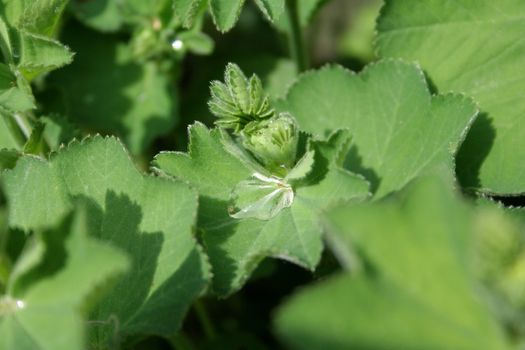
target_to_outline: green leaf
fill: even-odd
[[[23,29],[34,34],[45,35],[43,36],[52,37],[56,34],[59,20],[65,8],[69,1],[67,0],[22,0],[19,2],[23,3],[23,10],[15,26],[20,29]],[[13,3],[17,1],[8,1],[8,3]]]
[[[54,69],[59,68],[72,62],[73,58],[73,54],[67,47],[52,39],[23,31],[20,31],[20,44],[21,56],[17,67],[23,72],[26,77],[31,78],[37,75]]]
[[[525,119],[525,103],[522,92],[525,88],[525,72],[522,68],[525,51],[525,42],[523,34],[525,27],[525,3],[521,1],[505,0],[495,2],[488,0],[464,0],[449,2],[434,0],[417,2],[403,0],[399,1],[386,1],[377,27],[379,32],[377,47],[380,56],[397,57],[419,62],[439,91],[455,91],[470,95],[479,103],[482,114],[468,136],[458,156],[458,175],[464,186],[488,193],[517,194],[525,193],[525,186],[521,179],[525,166],[522,160],[525,155],[525,130],[520,123]]]
[[[9,282],[9,294],[0,298],[0,349],[26,350],[84,349],[86,344],[84,314],[93,304],[95,295],[100,296],[103,290],[108,288],[108,283],[125,272],[129,265],[128,260],[120,251],[108,245],[88,237],[88,219],[86,210],[78,210],[73,218],[69,217],[59,227],[37,235],[36,239],[22,255],[13,270],[19,273],[13,273]],[[23,282],[23,288],[13,288]]]
[[[66,115],[77,125],[104,133],[111,133],[120,136],[134,154],[140,153],[151,144],[156,137],[168,133],[174,126],[177,120],[176,105],[177,105],[176,88],[170,81],[170,77],[156,62],[151,61],[140,64],[134,61],[130,47],[121,41],[116,36],[102,35],[77,27],[67,29],[65,39],[77,53],[73,64],[57,72],[49,77],[49,83],[62,91],[68,108]]]
[[[416,66],[398,61],[383,61],[370,66],[358,75],[337,66],[328,66],[320,70],[306,73],[291,88],[281,108],[291,113],[297,120],[301,129],[316,135],[323,135],[340,128],[348,128],[356,145],[350,151],[346,164],[350,170],[365,175],[371,182],[377,199],[401,188],[411,180],[420,175],[445,167],[452,175],[454,167],[453,158],[477,112],[473,102],[465,97],[451,94],[432,96],[428,90],[423,74]]]
[[[222,32],[228,31],[233,28],[239,17],[245,0],[209,0],[209,4],[212,17],[215,24],[218,29]]]
[[[76,128],[65,116],[57,114],[49,114],[51,115],[41,117],[38,119],[45,124],[44,137],[47,143],[52,150],[58,149],[62,145],[67,144],[76,137],[80,136],[80,132]]]
[[[123,15],[120,8],[122,2],[111,0],[91,0],[89,1],[72,1],[71,6],[73,12],[77,18],[85,24],[99,31],[110,32],[117,31],[123,25],[124,21]]]
[[[191,28],[195,22],[195,20],[199,12],[199,8],[201,7],[204,0],[173,0],[174,17],[181,23],[183,27],[187,28]]]
[[[12,112],[26,111],[34,107],[34,100],[29,87],[19,72],[14,73],[7,65],[0,63],[0,106],[5,109]],[[4,140],[1,137],[0,140]]]
[[[214,48],[214,43],[212,39],[207,35],[201,32],[187,31],[179,34],[177,38],[183,42],[183,44],[191,53],[199,55],[208,55],[212,53]]]
[[[138,172],[122,145],[114,138],[93,137],[82,142],[74,142],[51,157],[50,162],[34,157],[22,157],[14,169],[6,172],[3,177],[7,199],[10,207],[9,220],[11,226],[22,228],[26,230],[55,222],[69,210],[71,198],[79,198],[87,203],[90,235],[112,244],[127,252],[134,262],[131,270],[92,313],[91,318],[94,324],[92,342],[102,346],[116,335],[120,338],[127,335],[149,333],[171,335],[179,328],[188,307],[207,285],[209,271],[204,257],[192,234],[197,208],[197,194],[186,185],[167,179],[145,176]],[[112,320],[118,321],[118,329],[112,329],[115,324]]]
[[[285,0],[255,0],[256,4],[268,20],[272,21],[272,22],[278,19],[284,11],[285,4]]]
[[[366,262],[367,269],[355,275],[344,272],[299,292],[279,310],[276,321],[277,331],[290,348],[299,349],[509,349],[500,328],[492,317],[486,305],[482,304],[468,264],[470,249],[472,222],[471,210],[452,195],[451,191],[440,181],[426,179],[411,187],[403,196],[371,204],[338,207],[328,214],[332,229],[331,239],[337,255],[344,265],[348,268],[348,257],[358,252]]]
[[[288,260],[312,270],[319,261],[322,248],[321,235],[322,231],[318,219],[317,213],[333,201],[339,200],[364,199],[368,194],[368,183],[361,178],[347,172],[331,171],[324,167],[325,174],[321,174],[319,178],[295,188],[295,198],[291,207],[282,209],[279,214],[269,220],[245,219],[234,219],[229,214],[228,202],[232,191],[240,182],[249,178],[255,171],[245,162],[227,151],[220,129],[208,130],[203,124],[197,123],[189,128],[190,139],[189,154],[173,152],[163,152],[156,156],[154,164],[158,171],[188,182],[198,190],[200,195],[198,225],[214,271],[213,290],[220,295],[228,295],[239,289],[264,257],[271,256]],[[315,197],[324,190],[324,198]]]

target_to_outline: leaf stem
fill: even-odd
[[[197,300],[194,305],[194,307],[197,317],[199,320],[203,328],[206,337],[210,340],[216,337],[216,332],[206,309],[202,301],[203,300]]]
[[[14,113],[13,115],[9,115],[4,112],[1,113],[7,128],[12,136],[20,147],[23,147],[26,142],[28,137],[24,131],[23,127],[19,123],[20,119],[15,118]]]
[[[296,63],[299,73],[308,69],[308,61],[304,44],[304,38],[302,29],[299,21],[298,8],[298,0],[286,0],[286,10],[289,21],[289,31],[288,35],[289,37],[290,53]]]

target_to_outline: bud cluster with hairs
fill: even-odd
[[[264,167],[274,175],[284,177],[295,164],[297,155],[297,148],[299,133],[295,119],[288,113],[277,114],[271,106],[269,98],[264,92],[260,78],[254,74],[249,80],[236,64],[228,63],[225,72],[224,82],[214,81],[210,84],[211,98],[208,103],[211,113],[218,118],[215,123],[220,128],[233,130],[234,134],[239,137],[242,144]]]

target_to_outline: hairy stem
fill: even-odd
[[[298,0],[286,0],[286,10],[289,21],[289,34],[288,32],[289,39],[290,51],[291,55],[295,61],[299,72],[305,71],[308,67],[308,61],[306,52],[304,44],[304,39],[303,32],[301,26],[299,22],[298,7]]]

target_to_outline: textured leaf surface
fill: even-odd
[[[209,0],[210,9],[214,23],[221,32],[225,32],[231,29],[235,24],[238,19],[242,9],[245,0]]]
[[[155,137],[167,133],[174,126],[177,116],[175,110],[176,96],[172,91],[176,88],[171,86],[168,74],[162,72],[155,62],[139,64],[133,61],[129,47],[112,36],[105,36],[78,27],[67,31],[64,41],[69,42],[77,53],[73,64],[50,77],[51,83],[63,91],[67,107],[68,116],[79,125],[105,133],[114,133],[122,138],[134,154],[139,153],[151,143]]]
[[[186,28],[191,28],[193,25],[196,17],[198,13],[199,8],[203,2],[203,0],[173,0],[173,9],[175,18]]]
[[[23,5],[23,11],[17,21],[16,27],[20,28],[32,33],[51,37],[55,35],[59,19],[69,0],[19,0]],[[13,4],[18,1],[8,1],[9,5],[7,6],[20,6],[20,4]]]
[[[476,294],[468,264],[472,218],[469,208],[452,196],[449,190],[441,182],[426,180],[419,183],[401,197],[382,202],[360,206],[345,206],[334,210],[329,216],[334,232],[335,251],[345,266],[345,257],[358,252],[366,261],[367,271],[352,275],[345,272],[300,292],[279,310],[277,318],[277,330],[285,342],[296,349],[508,349],[498,326]]]
[[[458,175],[465,186],[491,193],[525,193],[525,187],[521,179],[525,171],[525,165],[522,160],[525,155],[525,129],[522,124],[525,119],[525,102],[522,92],[525,88],[525,72],[523,68],[525,53],[525,2],[512,0],[493,1],[487,0],[469,0],[447,1],[434,0],[417,2],[402,0],[398,1],[387,1],[378,24],[379,35],[377,45],[380,56],[399,57],[419,62],[440,91],[451,91],[462,92],[473,97],[479,103],[482,114],[469,135],[458,157]]]
[[[82,314],[92,304],[93,296],[101,294],[101,287],[122,274],[129,265],[125,255],[116,249],[89,237],[86,211],[78,211],[73,220],[68,219],[56,229],[47,231],[37,237],[36,241],[26,249],[15,266],[8,287],[9,294],[0,298],[0,348],[7,350],[31,350],[84,349],[86,344],[85,325]]]
[[[25,111],[34,107],[34,100],[30,90],[26,84],[22,80],[20,73],[13,73],[7,65],[0,63],[0,106],[8,111]],[[11,117],[4,110],[4,114],[7,117]]]
[[[273,21],[280,17],[284,10],[285,4],[285,0],[255,0],[255,1],[259,8],[261,10],[268,20]]]
[[[431,96],[427,88],[423,74],[416,66],[398,61],[384,61],[371,66],[358,75],[337,66],[330,66],[303,75],[290,90],[284,103],[282,109],[290,112],[297,120],[301,128],[316,135],[322,135],[339,128],[347,128],[351,134],[356,147],[352,148],[346,163],[351,170],[365,175],[371,182],[376,198],[400,189],[412,179],[423,173],[430,172],[437,168],[447,168],[452,174],[454,166],[453,157],[457,150],[476,114],[476,109],[472,102],[465,97],[451,94]]]
[[[267,221],[252,219],[232,219],[228,213],[228,202],[232,191],[238,183],[249,178],[253,171],[243,162],[226,151],[221,141],[221,135],[218,129],[209,130],[199,122],[190,128],[190,145],[189,154],[170,152],[165,152],[157,155],[154,165],[163,172],[188,182],[199,190],[200,198],[198,225],[203,232],[203,238],[214,272],[214,291],[221,295],[229,294],[239,289],[259,262],[266,256],[273,256],[289,260],[310,269],[314,269],[319,260],[322,248],[321,235],[321,228],[318,222],[316,211],[329,204],[332,200],[364,198],[368,195],[368,182],[350,173],[338,174],[334,169],[312,183],[296,188],[294,201],[291,207],[283,209],[278,215]],[[317,190],[324,186],[331,187],[333,192],[324,191],[326,197],[321,201],[317,196]],[[331,176],[337,177],[339,174],[345,178],[339,182],[333,182]]]
[[[124,335],[135,333],[148,333],[170,335],[179,327],[188,306],[202,291],[207,284],[208,274],[207,265],[192,235],[197,203],[196,193],[184,184],[170,180],[144,176],[137,171],[123,147],[116,139],[96,137],[80,143],[73,143],[53,156],[49,162],[33,157],[21,158],[14,169],[4,175],[5,190],[11,207],[9,221],[11,226],[28,229],[55,222],[70,208],[70,198],[79,198],[87,203],[90,234],[121,248],[129,254],[133,261],[132,269],[101,303],[91,316],[92,320],[100,321],[94,328],[94,342],[101,345],[116,333]],[[114,330],[114,321],[115,315],[118,320],[118,329]]]
[[[30,78],[42,73],[58,68],[59,68],[72,62],[73,54],[68,48],[53,39],[23,31],[20,31],[20,42],[21,56],[17,66],[26,76]]]

